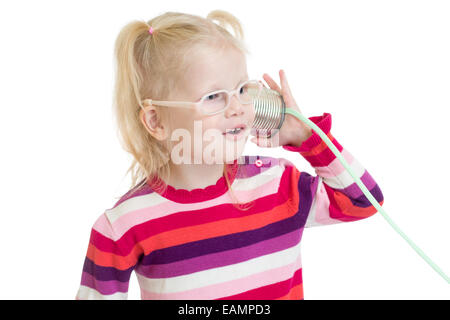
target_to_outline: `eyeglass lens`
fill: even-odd
[[[202,102],[202,108],[206,114],[210,113],[214,113],[220,111],[224,109],[228,106],[229,102],[229,96],[226,92],[222,91],[209,95],[205,96]],[[258,93],[259,88],[258,83],[254,82],[249,82],[244,84],[238,89],[237,96],[239,100],[242,104],[252,104],[253,100]]]

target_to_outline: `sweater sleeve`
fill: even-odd
[[[333,152],[317,133],[313,131],[312,135],[299,146],[285,145],[283,149],[299,153],[309,162],[318,176],[313,176],[305,172],[300,172],[294,165],[291,171],[297,182],[300,204],[308,206],[305,227],[319,226],[338,223],[355,221],[370,217],[376,213],[377,209],[373,206]],[[308,118],[313,122],[324,132],[356,174],[380,205],[384,202],[383,195],[378,185],[366,169],[345,149],[339,143],[330,133],[331,125],[331,114],[325,112],[323,115]]]
[[[91,230],[88,248],[83,267],[81,281],[75,300],[88,300],[92,299],[99,300],[124,300],[128,298],[128,289],[130,276],[136,264],[137,258],[132,249],[128,254],[126,248],[130,248],[129,244],[125,243],[124,239],[118,239],[106,214],[104,212],[97,220]]]

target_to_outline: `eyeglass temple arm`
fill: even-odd
[[[143,99],[144,105],[149,106],[154,105],[170,107],[178,107],[192,109],[193,107],[194,109],[197,104],[197,103],[188,102],[174,101],[160,101],[149,99],[145,99],[144,101]]]

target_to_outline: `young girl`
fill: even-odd
[[[115,113],[122,144],[134,159],[130,168],[133,187],[97,219],[92,229],[77,299],[126,299],[131,272],[135,271],[143,299],[303,299],[300,247],[303,228],[361,220],[377,212],[332,152],[317,134],[299,120],[288,114],[280,130],[270,138],[251,138],[260,147],[274,147],[275,141],[284,149],[301,155],[314,167],[317,177],[299,170],[289,161],[283,158],[263,156],[252,157],[241,154],[250,133],[255,114],[247,90],[263,86],[248,77],[242,31],[239,21],[228,12],[212,11],[206,18],[170,11],[147,22],[131,22],[122,29],[116,41],[117,76],[115,91]],[[331,134],[331,114],[308,118],[324,131],[381,205],[383,201],[381,190],[368,172]],[[281,89],[267,74],[263,76],[269,87],[282,95],[287,107],[300,111],[291,93],[285,73],[280,70]],[[208,145],[204,136],[208,130],[215,130],[215,141]],[[183,135],[182,149],[178,143],[177,133]],[[232,93],[213,93],[223,89]],[[230,25],[234,35],[225,30]],[[214,152],[203,152],[210,147]],[[180,156],[189,161],[178,161]],[[238,132],[228,132],[236,127]]]

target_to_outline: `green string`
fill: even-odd
[[[385,219],[397,233],[401,235],[406,241],[440,276],[442,276],[447,283],[450,283],[450,279],[418,246],[413,243],[399,227],[395,224],[361,181],[354,173],[341,154],[337,148],[333,144],[327,136],[317,125],[297,111],[289,108],[285,108],[285,113],[291,114],[299,119],[304,122],[321,137],[336,156],[345,168],[350,174],[368,199],[372,204],[382,215]]]

